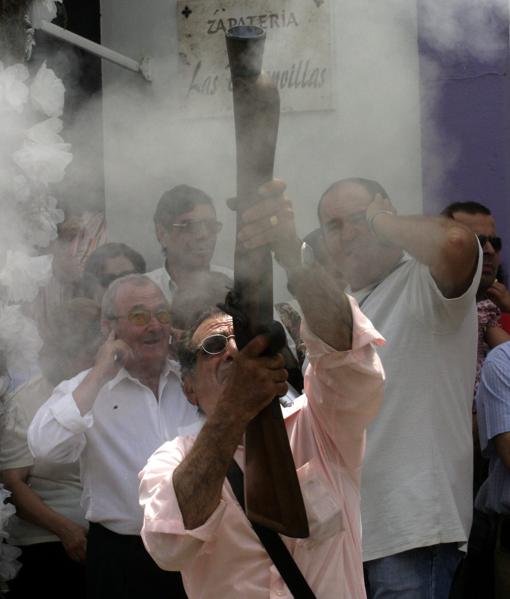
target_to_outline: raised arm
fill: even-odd
[[[260,357],[267,347],[267,339],[260,336],[255,338],[239,352],[232,352],[228,358],[232,360],[224,387],[215,406],[207,410],[207,420],[199,434],[190,452],[173,473],[173,484],[185,527],[190,530],[198,527],[205,523],[219,504],[223,485],[229,465],[249,421],[277,395],[284,395],[287,389],[285,381],[287,376],[282,356]]]
[[[122,341],[114,338],[112,333],[98,351],[93,368],[84,375],[77,375],[78,379],[67,380],[57,386],[49,400],[39,408],[28,429],[27,438],[31,453],[37,457],[60,463],[69,463],[78,460],[85,445],[84,431],[92,425],[91,410],[102,386],[109,380],[113,378],[128,358],[132,355],[129,346]]]
[[[478,244],[475,236],[470,229],[457,221],[441,217],[413,216],[403,216],[397,215],[391,201],[378,193],[366,211],[366,219],[373,234],[383,241],[390,242],[410,254],[419,262],[428,266],[433,277],[444,296],[451,298],[460,296],[469,288],[476,270],[478,255]]]
[[[271,245],[276,259],[287,273],[289,289],[299,303],[310,330],[332,347],[340,351],[350,349],[352,345],[352,315],[349,302],[342,289],[319,263],[303,266],[301,256],[301,242],[296,233],[293,210],[290,201],[284,196],[285,184],[281,181],[275,180],[260,188],[261,201],[244,213],[243,218],[247,225],[240,231],[239,237],[249,249],[264,244]]]
[[[93,368],[89,372],[73,393],[73,398],[82,416],[91,410],[99,392],[103,386],[117,374],[120,369],[128,360],[132,356],[132,352],[128,345],[123,341],[115,338],[114,332],[111,331],[105,342],[100,348],[97,354]]]

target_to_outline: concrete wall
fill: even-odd
[[[289,193],[295,203],[299,232],[305,234],[317,226],[315,212],[319,195],[333,181],[344,176],[363,176],[381,180],[402,213],[419,213],[422,206],[419,63],[417,47],[416,14],[413,3],[403,0],[382,3],[369,0],[333,1],[334,60],[336,75],[335,111],[284,114],[281,119],[275,172],[288,182]],[[147,53],[153,58],[154,82],[148,85],[134,74],[104,63],[103,70],[104,98],[103,106],[106,198],[106,213],[110,239],[127,242],[143,252],[152,268],[158,266],[161,260],[152,225],[152,216],[156,202],[163,191],[178,183],[187,183],[201,187],[215,198],[220,219],[225,222],[215,257],[217,263],[230,266],[232,261],[233,219],[223,201],[235,193],[235,156],[233,122],[231,118],[184,120],[178,109],[177,38],[174,0],[152,0],[149,4],[131,0],[102,0],[102,43],[136,59]]]
[[[429,118],[423,120],[423,174],[424,212],[435,215],[451,202],[472,200],[480,202],[490,208],[496,220],[498,232],[504,241],[502,257],[507,275],[510,258],[510,124],[509,33],[508,6],[504,11],[502,3],[496,3],[500,10],[490,21],[491,28],[479,29],[480,40],[491,32],[490,49],[487,42],[479,43],[479,51],[475,52],[468,35],[456,49],[440,51],[430,43],[423,30],[423,6],[419,1],[418,21],[421,73],[421,94],[423,109]],[[487,13],[473,4],[469,11],[482,10],[478,15],[480,22]],[[435,131],[432,138],[428,134],[431,130]]]

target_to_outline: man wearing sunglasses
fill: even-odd
[[[442,212],[443,215],[465,224],[476,234],[483,251],[483,260],[482,273],[477,293],[478,334],[476,376],[474,390],[474,400],[477,393],[483,365],[490,349],[510,340],[510,336],[500,325],[501,311],[510,312],[510,295],[503,283],[497,280],[500,268],[500,253],[503,241],[497,236],[495,220],[487,207],[476,201],[450,203]],[[475,508],[466,558],[456,579],[455,592],[451,598],[463,597],[469,594],[483,596],[492,587],[493,575],[493,543],[491,539],[492,528],[487,524],[487,516]],[[478,426],[477,402],[473,401],[474,482],[473,487],[475,496],[488,476],[488,462],[482,455]]]
[[[480,333],[481,352],[477,373],[477,384],[481,366],[480,359],[485,357],[489,349],[499,344],[510,340],[510,336],[499,324],[501,312],[510,313],[510,294],[503,283],[497,279],[500,271],[502,240],[497,234],[495,220],[488,208],[482,204],[472,201],[452,203],[443,210],[442,214],[464,224],[472,230],[477,236],[483,251],[483,261],[482,274],[477,294],[477,300],[479,320],[481,326]]]
[[[285,543],[316,598],[364,599],[360,541],[359,488],[366,427],[375,416],[382,396],[383,371],[373,346],[383,341],[356,305],[319,264],[306,260],[296,233],[291,205],[283,195],[283,183],[275,181],[261,189],[261,201],[243,214],[245,225],[238,236],[248,249],[268,244],[287,273],[289,287],[303,310],[305,322],[302,329],[311,361],[305,379],[305,394],[296,399],[292,407],[284,409],[284,417],[308,515],[310,538],[300,540],[285,538]],[[192,599],[200,597],[239,598],[290,597],[289,591],[248,521],[225,478],[233,458],[244,469],[243,433],[249,421],[276,396],[286,394],[287,376],[282,355],[264,356],[269,340],[263,336],[256,337],[239,352],[236,347],[231,317],[214,308],[196,321],[185,336],[179,355],[187,399],[205,413],[206,420],[197,437],[180,437],[162,446],[151,458],[141,475],[140,495],[145,514],[142,536],[152,556],[163,569],[181,569],[187,594]]]
[[[187,185],[179,185],[161,195],[154,216],[156,235],[165,257],[164,266],[148,273],[149,278],[159,285],[169,303],[177,287],[186,286],[195,273],[212,270],[232,277],[232,271],[227,268],[210,265],[215,248],[218,234],[221,230],[223,224],[218,221],[212,199],[201,190]]]
[[[173,439],[182,427],[191,425],[198,420],[197,410],[184,398],[175,364],[168,360],[170,317],[168,304],[159,287],[144,275],[132,274],[115,280],[106,291],[102,304],[102,327],[107,337],[97,354],[93,367],[60,384],[36,415],[29,429],[28,438],[31,451],[38,458],[58,463],[79,460],[83,488],[82,503],[90,524],[87,547],[87,572],[88,598],[128,599],[146,596],[153,598],[185,597],[179,573],[163,573],[146,553],[139,535],[142,524],[142,512],[138,503],[138,473],[154,450],[165,441]]]

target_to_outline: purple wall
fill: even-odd
[[[504,242],[502,259],[508,274],[510,263],[510,84],[508,80],[509,64],[509,21],[500,17],[496,23],[496,31],[498,51],[490,60],[481,61],[458,50],[454,53],[440,53],[423,38],[421,27],[421,8],[418,0],[418,22],[421,80],[422,122],[422,157],[424,212],[428,214],[437,214],[450,202],[473,200],[478,201],[490,208],[496,220],[498,232]],[[439,136],[431,144],[429,123],[431,119]],[[451,167],[439,177],[437,167],[438,161]],[[428,61],[433,61],[437,67],[433,76],[429,76]],[[436,98],[431,115],[432,98]],[[453,150],[455,158],[450,164]]]

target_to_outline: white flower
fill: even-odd
[[[50,256],[31,256],[19,251],[7,251],[6,263],[2,271],[0,271],[0,285],[6,286],[7,292],[5,296],[8,302],[22,302],[34,300],[40,287],[44,286],[48,281],[51,275],[51,264],[52,260]]]
[[[0,111],[5,110],[14,110],[21,113],[28,98],[28,88],[24,81],[28,78],[29,74],[27,68],[21,64],[15,64],[4,69],[0,62]]]
[[[28,129],[26,133],[26,138],[36,143],[45,144],[57,144],[64,143],[63,138],[58,134],[62,131],[63,125],[61,119],[54,117],[52,117],[40,122]]]
[[[17,574],[22,565],[15,559],[21,555],[21,550],[16,547],[8,545],[2,541],[8,537],[6,530],[6,526],[9,519],[16,511],[13,505],[4,502],[11,494],[0,482],[0,581],[5,581],[13,579]]]
[[[37,30],[41,25],[41,21],[44,20],[50,22],[57,16],[56,1],[62,1],[60,0],[33,0],[31,8],[31,15],[30,20],[32,24]]]
[[[9,491],[0,483],[0,531],[6,530],[5,529],[8,519],[16,512],[15,507],[11,504],[5,503],[5,500],[11,496],[11,492]]]
[[[33,198],[23,206],[22,214],[22,218],[24,225],[25,240],[33,246],[42,247],[47,247],[51,241],[57,238],[57,224],[64,220],[64,212],[57,208],[57,200],[50,196],[46,197],[42,196]]]
[[[58,183],[63,179],[66,168],[73,158],[70,152],[71,145],[63,142],[59,135],[62,125],[60,119],[50,118],[36,125],[27,131],[27,137],[22,148],[13,154],[13,160],[22,170],[27,177],[33,181],[46,185],[50,183]]]
[[[40,111],[50,117],[57,117],[61,116],[63,112],[65,88],[61,80],[55,74],[53,70],[46,67],[46,62],[43,62],[36,75],[30,87],[30,94],[32,105],[35,109]]]
[[[14,579],[21,567],[21,563],[16,560],[22,553],[20,548],[4,543],[0,543],[0,581],[6,581]]]

